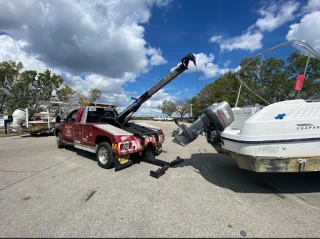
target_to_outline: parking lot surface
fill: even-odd
[[[205,137],[201,136],[185,148],[172,143],[171,132],[178,127],[172,122],[148,121],[164,130],[166,140],[163,146],[163,153],[156,158],[170,162],[180,155],[184,162],[170,169],[160,178],[156,179],[149,176],[150,170],[155,170],[160,167],[143,162],[117,172],[100,168],[95,161],[95,155],[74,148],[58,149],[54,136],[26,137],[19,136],[0,138],[0,237],[320,237],[320,176],[319,172],[309,173],[275,174],[276,173],[259,174],[239,169],[233,159],[216,153],[212,146],[206,143]]]

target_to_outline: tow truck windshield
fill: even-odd
[[[109,108],[91,107],[90,107],[88,111],[87,120],[88,123],[102,122],[107,118],[115,118],[117,115],[115,111],[115,110]]]

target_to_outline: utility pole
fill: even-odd
[[[194,105],[190,104],[191,109],[190,110],[190,117],[192,117],[192,106]]]

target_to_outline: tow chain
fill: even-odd
[[[200,93],[199,85],[198,81],[200,80],[200,81],[202,85],[202,89],[200,90],[204,90],[204,88],[201,76],[198,68],[196,64],[196,70],[197,82],[199,93]],[[206,92],[204,92],[204,96],[205,96],[207,101],[210,102],[210,100]],[[203,102],[202,97],[200,97],[200,103],[204,103],[206,102]],[[202,99],[202,102],[201,101]]]

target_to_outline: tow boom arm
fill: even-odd
[[[132,114],[138,110],[142,104],[150,98],[157,92],[166,85],[186,70],[188,69],[188,65],[191,60],[194,64],[196,67],[196,59],[194,55],[190,53],[190,54],[186,55],[181,61],[181,63],[155,85],[147,91],[141,95],[138,99],[136,99],[132,97],[135,101],[128,107],[122,112],[119,114],[117,118],[120,123],[125,124],[131,118]]]

